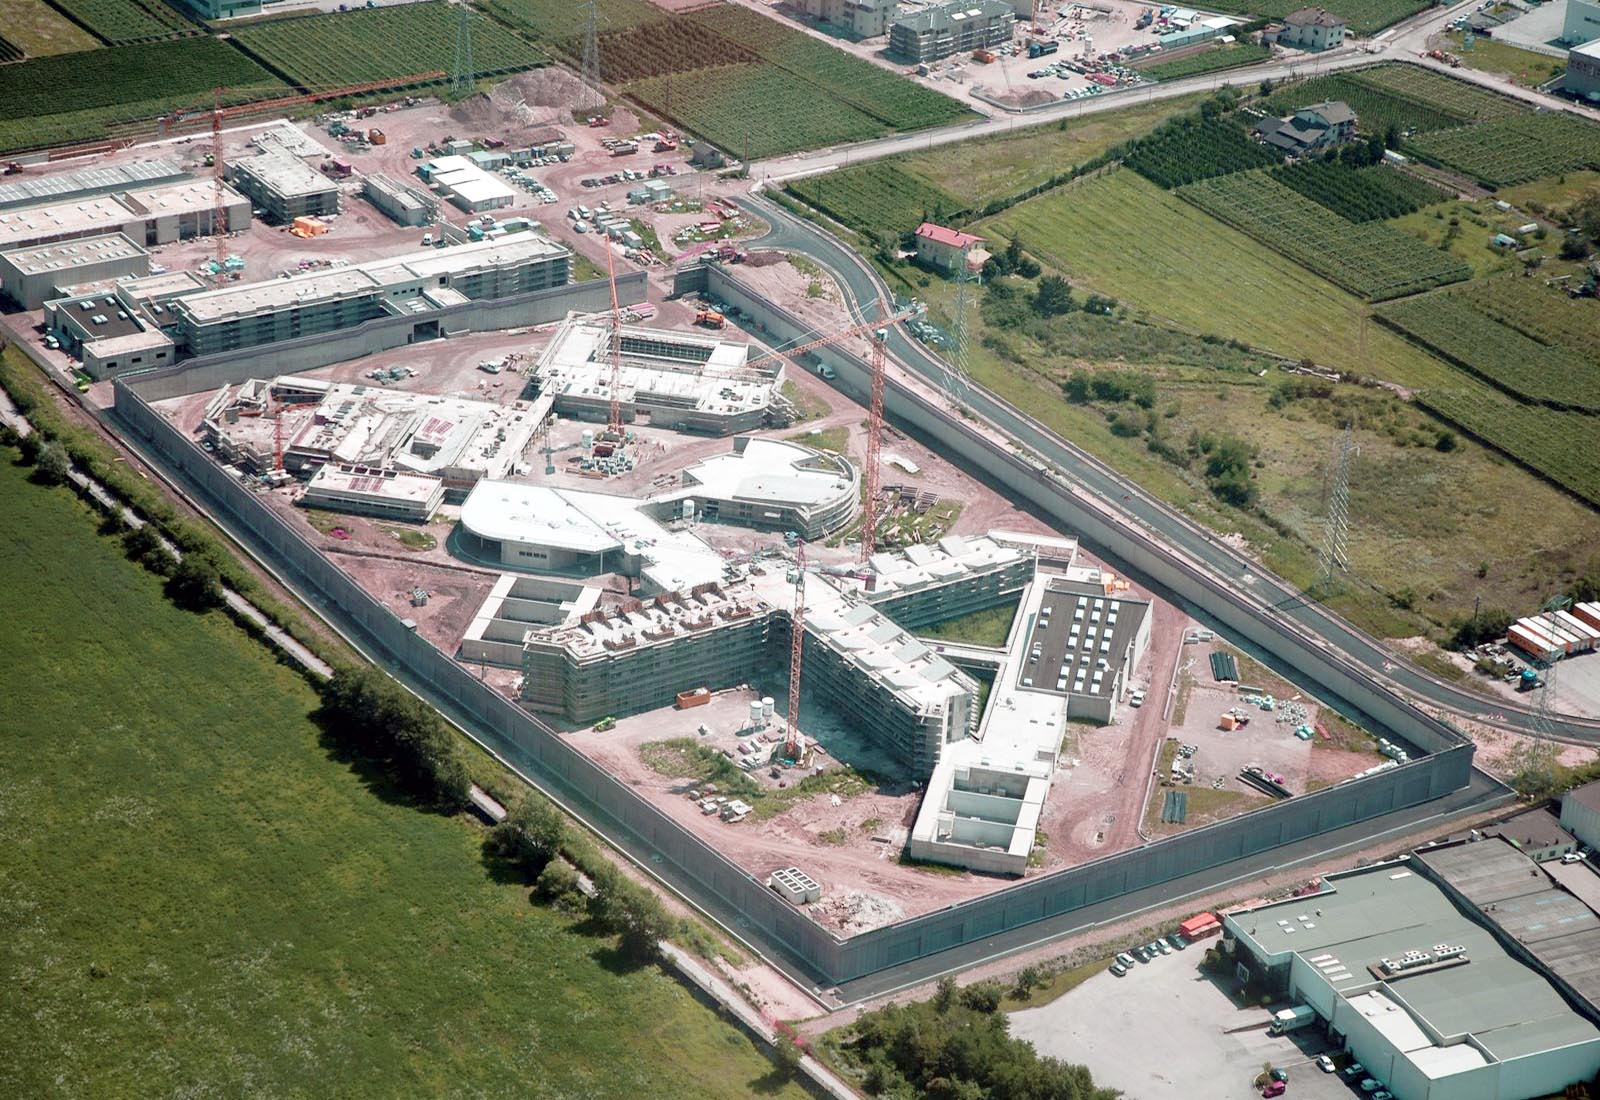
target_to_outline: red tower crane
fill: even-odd
[[[881,477],[881,447],[884,421],[885,347],[888,334],[887,327],[880,327],[873,333],[871,349],[871,383],[870,410],[864,475],[865,489],[861,535],[861,561],[865,564],[874,552],[879,503],[878,499]]]
[[[794,590],[794,602],[791,618],[791,645],[786,738],[784,746],[784,759],[795,764],[800,763],[803,750],[803,738],[799,726],[801,677],[804,633],[804,595],[806,564],[805,540],[799,538],[796,543],[796,576]]]

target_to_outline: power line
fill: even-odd
[[[452,93],[457,96],[464,96],[470,92],[474,85],[475,69],[472,53],[470,20],[471,12],[467,5],[463,3],[458,7],[455,64],[452,82]]]
[[[1327,522],[1320,554],[1322,569],[1321,579],[1325,584],[1333,581],[1335,572],[1349,571],[1347,548],[1349,519],[1350,481],[1354,456],[1357,450],[1353,438],[1353,424],[1347,424],[1341,441],[1340,450],[1329,495]]]

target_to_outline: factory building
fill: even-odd
[[[1581,46],[1600,39],[1600,0],[1567,0],[1560,41],[1570,46]]]
[[[170,337],[145,319],[142,312],[128,304],[122,285],[109,292],[98,291],[47,301],[43,310],[47,332],[58,340],[63,350],[81,360],[82,369],[94,379],[110,378],[118,374],[170,366],[176,359],[176,348]]]
[[[1418,859],[1403,858],[1325,877],[1322,891],[1225,915],[1222,949],[1233,957],[1238,978],[1257,990],[1310,1007],[1331,1039],[1363,1064],[1368,1075],[1399,1100],[1523,1100],[1561,1094],[1571,1083],[1591,1081],[1600,1070],[1600,1030],[1552,985],[1551,977],[1506,938],[1475,920],[1478,908],[1459,904]],[[1541,921],[1530,913],[1528,928]]]
[[[404,472],[390,468],[371,468],[329,463],[319,468],[310,480],[300,499],[302,505],[386,519],[425,523],[433,516],[445,499],[445,482],[439,477]]]
[[[890,20],[896,12],[896,0],[797,0],[796,6],[799,11],[815,19],[825,22],[858,38],[870,38],[884,35],[888,30]]]
[[[1011,39],[1015,17],[1011,5],[1000,0],[954,0],[902,15],[894,20],[889,29],[889,53],[906,62],[925,63],[953,55],[1005,44]]]
[[[468,156],[454,155],[437,158],[418,167],[418,174],[445,198],[468,213],[481,213],[510,206],[515,202],[516,192],[508,185],[483,168]]]
[[[1562,796],[1560,809],[1559,824],[1590,849],[1600,850],[1600,780],[1572,789]]]
[[[438,218],[439,204],[431,195],[379,173],[365,176],[362,183],[364,198],[396,223],[406,226],[421,226],[430,224]]]
[[[72,287],[109,281],[120,277],[148,274],[149,253],[119,232],[100,236],[0,252],[0,293],[14,304],[30,310],[40,308],[46,301],[67,295]]]
[[[297,157],[277,149],[232,161],[225,166],[228,180],[260,209],[265,219],[275,224],[286,224],[301,216],[321,217],[337,213],[339,209],[339,188],[335,182],[307,165]]]
[[[1573,48],[1569,51],[1567,70],[1562,79],[1562,89],[1572,94],[1592,99],[1600,98],[1600,41],[1594,41]]]
[[[340,268],[315,270],[288,278],[182,294],[169,301],[177,341],[189,355],[206,355],[355,327],[367,321],[386,316],[420,316],[416,340],[440,335],[438,320],[428,320],[421,315],[469,300],[491,299],[567,285],[572,253],[536,234],[524,233],[501,239],[421,251]]]
[[[620,334],[621,367],[617,394],[624,422],[647,420],[655,427],[724,436],[790,422],[788,404],[780,395],[782,360],[772,355],[752,365],[749,344],[706,334],[663,331],[624,325]],[[607,423],[611,410],[610,325],[570,315],[557,331],[533,367],[531,376],[542,394],[552,394],[556,413],[573,419]]]
[[[189,179],[190,175],[176,159],[161,158],[118,165],[101,166],[50,176],[9,179],[0,183],[0,211],[16,208],[56,204],[88,196],[105,195],[120,191],[139,190]]]
[[[183,180],[135,189],[0,211],[0,251],[121,232],[139,246],[147,247],[214,233],[213,220],[217,199],[216,184]],[[226,222],[220,231],[233,232],[249,228],[250,202],[226,186],[221,194]]]
[[[182,3],[202,19],[214,20],[262,14],[264,0],[182,0]]]

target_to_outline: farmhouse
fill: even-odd
[[[952,273],[960,269],[970,250],[982,242],[982,238],[925,221],[916,231],[917,260],[924,265]]]
[[[1343,101],[1329,101],[1302,108],[1293,115],[1282,118],[1267,118],[1258,123],[1254,132],[1266,144],[1296,157],[1318,153],[1354,137],[1357,116]]]
[[[1275,31],[1269,31],[1264,37],[1281,45],[1309,51],[1321,51],[1336,48],[1343,43],[1348,25],[1345,19],[1322,8],[1308,8],[1294,11],[1285,17],[1283,27]]]

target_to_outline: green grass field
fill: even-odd
[[[1526,87],[1534,87],[1547,81],[1567,68],[1560,59],[1479,36],[1470,50],[1462,50],[1461,32],[1447,32],[1445,38],[1449,49],[1457,54],[1466,68],[1508,76],[1517,84]]]
[[[317,704],[311,689],[223,618],[180,613],[161,596],[157,581],[120,557],[117,543],[95,535],[95,519],[65,491],[31,485],[5,454],[0,460],[0,508],[13,525],[0,550],[5,696],[0,742],[0,966],[8,985],[0,1004],[0,1093],[9,1096],[177,1096],[378,1097],[434,1095],[801,1097],[745,1039],[658,970],[619,964],[608,941],[581,934],[569,919],[530,904],[526,887],[493,879],[480,860],[481,828],[402,805],[325,747],[307,713]]]
[[[21,48],[30,58],[95,49],[101,44],[96,39],[41,0],[8,0],[5,9],[4,37]]]
[[[1428,0],[1330,0],[1325,6],[1331,11],[1348,19],[1351,33],[1359,35],[1369,35],[1428,7]],[[1280,20],[1286,15],[1304,6],[1294,0],[1213,0],[1210,6],[1220,12],[1244,14]]]
[[[111,45],[116,45],[159,40],[185,34],[197,33],[199,28],[161,0],[56,0],[57,6],[74,17]]]
[[[1164,62],[1145,67],[1140,70],[1148,79],[1159,81],[1167,81],[1254,64],[1268,59],[1271,55],[1271,48],[1263,46],[1238,44],[1231,46],[1201,51],[1176,61]]]

